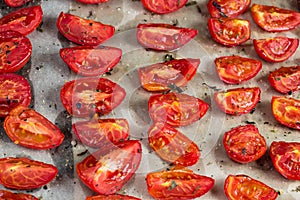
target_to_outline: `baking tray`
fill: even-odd
[[[235,54],[260,60],[252,45],[252,39],[266,38],[281,35],[296,37],[300,37],[300,29],[279,33],[267,33],[258,28],[251,18],[249,10],[240,17],[251,21],[251,39],[240,47],[229,48],[216,44],[211,38],[207,29],[207,20],[209,16],[206,6],[206,0],[196,0],[196,4],[182,8],[176,12],[164,15],[154,15],[144,9],[140,1],[128,0],[114,0],[98,5],[86,5],[78,3],[74,0],[55,0],[41,1],[35,0],[28,5],[41,4],[44,14],[42,26],[36,31],[29,35],[33,48],[33,54],[29,63],[22,69],[18,73],[26,77],[31,82],[33,97],[31,107],[42,114],[59,127],[66,137],[62,145],[56,149],[48,151],[39,151],[27,149],[13,144],[1,128],[0,152],[2,157],[13,156],[24,156],[56,165],[59,169],[59,175],[54,181],[37,190],[25,191],[42,199],[57,200],[82,199],[94,193],[80,182],[74,170],[74,165],[95,150],[87,147],[78,142],[71,130],[71,124],[78,120],[69,116],[61,104],[59,94],[61,88],[65,82],[80,77],[70,71],[59,55],[59,50],[63,47],[75,46],[58,33],[56,26],[56,19],[61,11],[70,13],[83,17],[114,25],[116,29],[115,36],[103,44],[123,49],[123,55],[120,63],[106,77],[118,83],[126,89],[127,95],[121,105],[105,118],[112,117],[123,117],[129,121],[131,138],[140,140],[143,146],[142,162],[138,170],[131,180],[118,193],[132,195],[146,200],[151,198],[147,192],[145,177],[148,172],[159,171],[170,167],[168,163],[161,160],[150,148],[147,141],[147,130],[151,124],[151,120],[147,112],[147,101],[150,94],[141,88],[137,74],[137,68],[163,61],[166,52],[147,51],[138,44],[135,37],[137,23],[160,22],[198,29],[199,33],[193,40],[179,50],[170,53],[177,58],[186,57],[202,59],[195,78],[183,89],[185,93],[201,98],[211,105],[207,114],[199,121],[192,125],[179,129],[197,144],[201,150],[201,157],[198,163],[190,168],[196,173],[212,177],[216,180],[214,189],[198,199],[219,200],[226,199],[223,189],[224,179],[230,174],[246,174],[267,184],[280,192],[278,200],[293,200],[300,199],[300,194],[296,188],[300,186],[300,181],[291,181],[284,178],[273,169],[270,159],[266,156],[258,161],[247,164],[238,164],[228,158],[221,143],[224,132],[234,127],[248,123],[254,123],[265,138],[268,146],[275,140],[294,141],[300,141],[299,131],[289,129],[278,124],[272,115],[270,102],[273,95],[279,95],[268,84],[267,76],[269,72],[282,66],[291,66],[300,65],[300,49],[287,62],[271,64],[263,61],[263,68],[258,75],[249,81],[238,86],[225,85],[219,80],[215,71],[213,62],[216,57]],[[261,101],[253,113],[240,116],[228,116],[221,112],[214,103],[212,96],[216,89],[223,89],[258,86],[262,89]],[[296,9],[296,1],[267,0],[262,3],[294,10]],[[1,0],[1,16],[15,10],[4,6]],[[295,92],[292,97],[300,99],[300,92]],[[261,3],[260,1],[252,0],[252,3]]]

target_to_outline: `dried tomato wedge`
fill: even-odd
[[[32,1],[30,0],[4,0],[4,1],[8,6],[13,7],[20,7],[26,4],[26,3]]]
[[[145,8],[150,11],[154,13],[161,14],[165,14],[177,11],[178,10],[184,6],[188,1],[189,0],[141,0],[142,3]]]
[[[116,194],[112,194],[114,195],[104,195],[90,196],[85,199],[87,200],[139,200],[141,199],[132,196],[126,195]]]
[[[86,4],[96,4],[108,2],[110,0],[77,0],[78,2]]]
[[[257,4],[253,4],[251,8],[251,12],[253,19],[258,26],[260,26],[263,30],[271,32],[287,31],[288,30],[295,29],[300,23],[300,13],[294,11],[276,7],[275,6],[261,5]]]
[[[211,17],[215,17],[217,18],[221,17],[225,17],[236,18],[237,17],[246,11],[250,5],[251,1],[252,0],[237,0],[239,1],[233,0],[209,0],[207,4],[207,7]]]
[[[23,193],[14,193],[7,190],[0,190],[0,199],[5,200],[40,200],[32,195]]]
[[[292,98],[282,97],[278,97],[274,96],[271,101],[272,107],[272,112],[276,120],[280,123],[288,127],[295,129],[300,130],[300,101],[296,99]]]

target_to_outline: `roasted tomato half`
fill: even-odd
[[[181,47],[187,43],[192,39],[198,34],[198,31],[195,29],[179,27],[174,26],[167,24],[149,23],[151,24],[139,24],[137,27],[137,39],[140,44],[144,47],[149,49],[166,51],[170,51],[175,50]]]
[[[199,161],[200,153],[198,146],[191,140],[182,133],[171,126],[161,122],[157,122],[152,125],[148,132],[148,140],[151,147],[159,156],[160,158],[176,165],[185,166],[190,166],[195,164]]]
[[[138,72],[142,87],[147,91],[156,92],[160,92],[170,90],[171,85],[174,85],[178,87],[182,87],[186,85],[194,76],[200,63],[200,59],[194,59],[189,58],[185,59],[176,59],[168,61],[163,63],[159,63],[144,67],[138,69]]]
[[[236,115],[246,114],[247,113],[253,110],[259,101],[260,99],[260,95],[261,91],[259,87],[255,87],[251,88],[242,88],[230,89],[226,91],[215,92],[214,97],[215,101],[220,109],[227,114]]]
[[[267,149],[266,141],[265,141],[264,137],[260,134],[258,129],[254,126],[254,125],[251,124],[247,125],[236,127],[225,133],[223,139],[223,144],[228,156],[233,160],[240,163],[247,163],[255,161],[264,155]]]
[[[4,74],[0,74],[0,117],[6,117],[12,109],[18,106],[18,105],[29,106],[31,99],[31,89],[29,84],[27,80],[23,77],[19,75],[11,73],[6,73]]]
[[[148,103],[148,107],[150,115],[154,122],[163,122],[175,127],[182,126],[186,126],[191,124],[195,122],[204,116],[209,109],[209,105],[205,102],[198,98],[193,97],[186,94],[170,92],[166,94],[157,94],[150,96]]]
[[[98,193],[107,195],[109,194],[113,194],[120,190],[127,181],[133,176],[135,172],[138,168],[141,160],[142,152],[141,145],[139,141],[131,140],[126,141],[117,143],[117,144],[102,148],[87,157],[76,166],[76,171],[79,177],[89,188]]]
[[[252,78],[258,74],[258,73],[262,68],[262,64],[260,61],[249,58],[242,57],[234,55],[232,56],[225,56],[214,59],[216,70],[220,79],[224,82],[230,84],[238,84],[242,82],[244,82]]]
[[[85,199],[87,200],[139,200],[141,199],[131,196],[127,195],[113,194],[111,195],[104,195],[90,196]]]
[[[23,193],[14,193],[7,190],[0,190],[0,199],[3,200],[40,200],[32,195]]]
[[[293,180],[300,180],[300,143],[298,142],[273,141],[271,144],[270,149],[270,154],[272,161],[273,164],[276,170],[283,176],[288,179]]]
[[[33,160],[26,158],[19,158],[7,157],[0,159],[0,184],[6,187],[11,189],[26,190],[35,189],[47,184],[55,178],[58,172],[58,170],[55,166],[38,161]]]
[[[250,37],[250,23],[248,20],[232,18],[227,18],[221,17],[223,18],[209,18],[208,21],[208,29],[213,40],[225,46],[231,47],[239,45],[247,41]]]
[[[94,119],[94,118],[89,121],[79,121],[75,123],[74,123],[72,127],[74,132],[77,137],[82,143],[91,147],[98,148],[99,148],[106,145],[110,143],[116,143],[122,141],[127,140],[129,135],[129,125],[126,119]]]
[[[15,31],[9,31],[11,30],[7,31],[0,32],[0,73],[4,73],[15,72],[22,68],[29,60],[31,56],[32,52],[32,46],[30,40],[26,37],[19,33]]]
[[[296,129],[300,130],[300,101],[293,98],[281,97],[273,97],[271,102],[272,106],[272,111],[275,118],[278,122],[290,128]]]
[[[154,13],[160,14],[164,14],[169,13],[176,11],[184,6],[188,1],[189,0],[141,0],[142,3],[145,8],[150,11]]]
[[[73,47],[64,48],[60,50],[60,55],[63,60],[69,67],[74,72],[83,76],[98,76],[110,71],[120,61],[122,54],[122,50],[118,48],[105,46],[91,47],[93,46],[79,46]]]
[[[251,12],[253,19],[257,25],[266,31],[273,32],[285,31],[293,29],[297,27],[300,23],[300,13],[290,10],[280,8],[273,6],[261,5],[257,4],[253,4],[251,8]]]
[[[209,12],[211,16],[216,18],[225,17],[235,18],[237,17],[246,11],[250,5],[251,1],[252,0],[209,0],[207,4],[207,7]]]
[[[25,5],[25,3],[32,1],[30,0],[4,0],[4,1],[8,6],[13,7],[20,7],[24,5]]]
[[[214,185],[214,179],[204,176],[196,174],[193,171],[186,168],[181,168],[177,167],[170,170],[165,171],[148,173],[146,177],[147,186],[149,194],[156,199],[169,199],[167,200],[176,199],[193,199],[201,196],[205,194],[210,190],[211,190]]]
[[[300,66],[292,66],[290,67],[282,67],[270,73],[268,77],[270,84],[274,89],[281,93],[286,94],[291,93],[300,89]]]
[[[226,179],[225,181],[224,188],[225,193],[228,199],[229,200],[245,199],[258,200],[274,200],[278,197],[278,192],[272,188],[261,182],[246,175],[229,175]]]
[[[121,103],[125,97],[126,93],[122,87],[106,78],[83,78],[71,81],[66,83],[62,88],[60,92],[60,95],[63,106],[65,107],[69,114],[79,117],[87,117],[92,116],[97,113],[103,115],[109,113]]]
[[[110,0],[77,0],[78,2],[86,4],[96,4],[108,2]]]
[[[286,60],[292,56],[296,51],[298,47],[299,43],[299,39],[297,38],[290,38],[281,36],[281,37],[270,38],[264,39],[255,39],[254,38],[253,43],[255,50],[259,56],[260,57],[266,61],[271,62],[282,62]]]
[[[42,9],[40,5],[36,6],[35,6],[23,8],[10,13],[0,19],[0,32],[5,31],[11,30],[16,31],[24,35],[26,35],[32,32],[39,26],[42,21],[43,14]]]
[[[92,46],[96,46],[102,43],[110,38],[114,35],[115,29],[113,26],[105,24],[95,21],[86,19],[70,14],[61,12],[57,20],[56,24],[58,29],[61,34],[69,40],[75,43],[82,45]]]

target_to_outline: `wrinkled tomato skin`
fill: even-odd
[[[40,5],[36,6],[35,6],[23,8],[10,13],[0,19],[0,32],[5,31],[11,30],[14,31],[21,33],[23,35],[27,35],[34,31],[40,24],[42,21],[43,13],[42,9]]]
[[[292,92],[298,91],[300,88],[300,66],[292,66],[290,67],[282,67],[274,71],[269,73],[268,79],[271,86],[277,91],[283,94],[288,94]]]
[[[0,32],[0,73],[10,73],[15,72],[22,68],[30,59],[32,52],[32,46],[30,40],[26,37],[17,32],[8,30],[10,31],[6,31]]]
[[[26,3],[32,1],[30,0],[4,0],[4,1],[8,6],[13,7],[20,7],[26,4]]]
[[[294,11],[276,7],[274,6],[261,5],[257,4],[253,4],[251,8],[251,11],[252,17],[255,23],[261,28],[266,31],[273,32],[279,32],[291,30],[296,28],[300,23],[300,13]]]
[[[239,163],[247,163],[252,162],[257,160],[264,155],[267,149],[266,141],[265,141],[264,137],[260,134],[258,129],[254,126],[254,125],[251,124],[247,125],[236,127],[225,133],[223,139],[223,144],[226,152],[229,157],[233,160]]]
[[[234,115],[240,115],[248,113],[253,110],[259,101],[260,99],[260,95],[261,91],[259,87],[254,87],[252,88],[240,88],[230,89],[226,91],[222,91],[214,93],[214,98],[216,103],[221,110],[227,114]]]
[[[88,156],[82,161],[78,163],[76,167],[76,171],[81,181],[85,184],[92,190],[100,194],[108,195],[113,194],[120,190],[127,181],[133,176],[135,172],[138,168],[141,160],[142,152],[141,145],[139,141],[135,140],[129,140],[117,143],[114,145],[107,147],[100,148],[99,150],[92,154]]]
[[[161,158],[175,165],[184,166],[191,166],[197,163],[200,157],[200,152],[198,146],[192,141],[182,133],[171,126],[160,122],[157,122],[152,125],[148,132],[148,140],[151,147],[159,156]]]
[[[189,28],[179,27],[174,26],[167,24],[154,23],[151,23],[147,24],[139,24],[137,27],[137,40],[144,48],[161,51],[172,51],[178,49],[186,44],[198,34],[198,30]]]
[[[88,117],[92,116],[96,114],[104,115],[109,113],[115,108],[121,104],[126,95],[125,91],[122,87],[106,78],[99,78],[93,77],[91,78],[82,78],[65,83],[60,91],[60,95],[63,106],[65,107],[69,114],[78,117]]]
[[[151,92],[161,92],[170,90],[170,86],[173,85],[180,87],[186,86],[189,81],[194,77],[197,71],[198,67],[200,63],[200,59],[194,59],[189,58],[185,59],[175,59],[167,62],[155,64],[138,69],[138,73],[141,84],[144,89]]]
[[[77,0],[78,2],[86,4],[96,4],[108,2],[110,0]]]
[[[240,45],[250,39],[250,23],[248,20],[233,18],[226,18],[222,17],[224,18],[209,18],[208,21],[208,29],[213,40],[220,44],[221,44],[228,47],[232,47]]]
[[[153,198],[158,199],[164,199],[168,200],[179,199],[193,199],[202,196],[212,189],[215,181],[212,178],[196,174],[191,170],[184,168],[176,167],[170,170],[157,172],[147,173],[146,180],[148,192]]]
[[[281,36],[279,37],[263,39],[254,39],[253,42],[254,48],[257,53],[259,57],[268,62],[274,62],[274,63],[278,62],[282,62],[290,58],[296,51],[299,45],[299,39],[297,38],[290,38]]]
[[[3,125],[6,133],[9,137],[14,143],[28,148],[44,150],[52,148],[59,146],[62,142],[64,138],[64,134],[51,122],[46,118],[39,113],[35,111],[24,106],[20,105],[11,110],[9,114],[5,119]]]
[[[145,8],[150,11],[157,14],[165,14],[177,11],[178,10],[184,6],[188,1],[189,0],[179,0],[181,1],[175,0],[141,0],[142,3]]]
[[[96,47],[88,46],[78,46],[74,47],[62,48],[60,51],[60,56],[70,69],[77,74],[84,76],[98,76],[108,72],[113,69],[116,64],[120,61],[122,54],[122,50],[118,48],[105,46]]]
[[[70,14],[61,12],[57,20],[56,24],[59,31],[64,37],[68,39],[68,40],[80,45],[92,46],[96,46],[99,45],[110,38],[114,35],[115,29],[112,25],[103,24],[100,22],[95,21],[86,19]]]
[[[246,11],[249,7],[250,6],[251,0],[237,0],[239,1],[233,0],[209,0],[207,4],[207,7],[211,17],[217,18],[226,16],[231,18],[235,18],[237,17]]]
[[[224,190],[228,200],[243,200],[247,199],[256,200],[274,200],[278,197],[278,192],[272,188],[265,184],[261,182],[246,175],[230,175],[226,178],[224,186]]]
[[[300,130],[300,123],[299,125],[300,119],[300,101],[296,99],[292,98],[284,97],[273,96],[272,99],[271,103],[272,107],[272,111],[273,115],[278,122],[283,125],[293,129]]]
[[[112,195],[104,195],[90,196],[85,199],[87,200],[139,200],[141,199],[132,196],[126,195],[114,194]]]
[[[0,184],[10,189],[25,190],[35,189],[47,184],[53,180],[56,176],[59,170],[53,165],[33,160],[26,158],[19,158],[7,157],[0,159]]]
[[[162,122],[175,127],[186,126],[191,124],[197,121],[203,117],[209,109],[209,105],[205,102],[198,98],[193,97],[186,94],[170,92],[166,94],[155,94],[150,97],[148,103],[148,109],[151,117],[154,122]]]
[[[216,70],[220,79],[224,82],[228,84],[239,84],[243,82],[247,81],[256,76],[261,69],[262,69],[262,65],[261,61],[243,57],[232,55],[234,56],[227,56],[219,57],[214,60],[215,64]]]
[[[39,199],[33,196],[33,195],[21,193],[13,193],[7,190],[0,190],[0,199],[3,200],[39,200]]]
[[[126,119],[93,119],[89,121],[81,121],[75,122],[72,126],[73,131],[78,139],[84,144],[94,148],[99,148],[108,144],[127,140],[129,135],[129,125]]]
[[[12,109],[18,106],[18,105],[22,105],[26,107],[30,105],[31,99],[31,88],[29,82],[23,77],[19,75],[11,73],[7,73],[3,74],[0,74],[0,117],[6,117]]]
[[[273,164],[276,170],[283,176],[288,179],[293,180],[300,180],[300,158],[299,160],[300,154],[300,143],[298,142],[273,141],[271,144],[270,149],[270,156]]]

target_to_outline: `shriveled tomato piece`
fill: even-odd
[[[277,7],[273,6],[263,5],[257,4],[253,4],[251,8],[251,11],[252,17],[256,24],[264,30],[266,31],[273,32],[285,31],[293,29],[297,27],[300,23],[300,13],[290,10]]]
[[[186,59],[177,59],[171,60],[167,62],[155,64],[138,69],[138,72],[142,87],[148,91],[154,92],[158,92],[170,90],[170,85],[175,85],[178,87],[182,87],[186,85],[194,76],[200,63],[200,59],[194,59],[188,58]]]
[[[47,184],[53,180],[56,176],[59,170],[53,165],[38,161],[33,160],[26,158],[21,158],[7,157],[0,159],[0,184],[8,188],[13,189],[24,190],[35,189]]]
[[[148,173],[146,179],[148,191],[151,196],[156,199],[165,199],[169,200],[174,199],[193,199],[202,196],[212,189],[214,185],[214,179],[202,175],[196,174],[191,170],[184,168],[175,167],[174,169],[164,171]]]
[[[79,121],[75,123],[74,123],[72,127],[74,132],[77,137],[82,143],[95,148],[99,148],[110,143],[116,143],[128,139],[129,133],[129,125],[126,119],[93,119],[89,121]]]
[[[246,11],[250,5],[251,1],[252,0],[209,0],[207,4],[207,7],[211,17],[215,17],[217,18],[221,17],[225,17],[236,18],[237,17]]]
[[[282,97],[273,96],[271,101],[272,107],[272,111],[275,118],[278,122],[290,128],[296,129],[300,130],[300,101],[296,99],[292,98]]]
[[[131,196],[127,195],[113,194],[111,195],[104,195],[90,196],[85,199],[87,200],[139,200],[141,199]]]
[[[93,46],[79,46],[75,47],[62,48],[60,51],[60,55],[64,62],[68,65],[70,69],[74,71],[74,72],[83,76],[98,76],[112,70],[115,65],[120,61],[122,54],[122,50],[118,48],[105,46],[91,47]]]
[[[233,160],[240,163],[247,163],[252,162],[257,160],[264,155],[267,149],[266,141],[265,141],[264,137],[260,134],[258,129],[254,126],[254,125],[250,124],[249,125],[239,126],[232,129],[224,134],[223,140],[223,144],[228,156]]]
[[[58,29],[61,34],[69,40],[75,43],[82,45],[92,46],[96,46],[102,43],[110,38],[114,35],[115,29],[113,26],[105,24],[92,20],[81,18],[81,17],[66,13],[61,12],[57,20],[56,24]]]
[[[208,21],[208,28],[212,39],[221,44],[225,46],[231,47],[239,45],[247,41],[250,37],[250,23],[248,20],[233,18],[227,18],[221,17],[223,18],[209,18]]]
[[[150,11],[154,13],[160,14],[164,14],[174,12],[178,10],[184,6],[188,1],[189,0],[141,0],[142,3],[145,8]]]
[[[232,56],[226,56],[220,57],[215,59],[215,66],[220,79],[226,83],[231,84],[238,84],[246,81],[252,78],[258,74],[258,73],[262,68],[262,64],[260,61],[249,58],[242,57],[234,55]]]
[[[76,0],[79,2],[86,4],[96,4],[108,2],[110,0]]]
[[[282,62],[290,58],[296,51],[298,47],[299,43],[299,39],[297,38],[290,38],[281,36],[279,37],[270,38],[264,39],[255,39],[254,38],[253,43],[255,50],[260,57],[266,61],[271,62]]]
[[[43,14],[42,9],[40,5],[36,6],[35,6],[23,8],[10,13],[0,19],[0,32],[5,31],[11,30],[16,31],[24,35],[26,35],[32,32],[39,26],[42,21]]]
[[[215,92],[214,97],[215,101],[220,109],[227,114],[236,115],[246,114],[247,113],[254,109],[255,105],[256,106],[260,99],[260,95],[261,91],[259,87],[255,87],[251,88],[240,88],[230,89],[226,91]]]
[[[133,140],[127,140],[108,147],[104,147],[100,149],[94,153],[85,158],[84,160],[77,164],[76,169],[77,174],[84,184],[86,184],[89,188],[98,193],[107,195],[109,194],[113,194],[120,190],[127,181],[133,176],[135,172],[138,168],[141,160],[142,152],[141,145],[139,141]]]
[[[170,51],[175,50],[181,47],[187,43],[192,39],[198,34],[198,31],[195,29],[180,27],[172,26],[174,25],[155,23],[151,23],[147,24],[139,24],[137,27],[137,39],[140,44],[144,47],[149,49],[166,51]]]
[[[69,114],[79,117],[87,117],[92,116],[95,114],[99,114],[103,115],[109,113],[121,103],[125,97],[126,93],[122,87],[106,78],[98,78],[95,77],[91,78],[82,78],[65,83],[60,91],[60,95],[63,106],[65,107]]]
[[[264,183],[250,177],[246,175],[230,175],[226,178],[224,186],[224,190],[226,195],[229,200],[244,200],[248,199],[255,200],[274,200],[278,197],[278,192]]]
[[[281,93],[286,94],[296,91],[300,89],[300,66],[292,66],[290,67],[282,67],[270,73],[268,77],[270,84],[274,89]]]
[[[270,149],[270,154],[272,161],[273,164],[276,170],[283,176],[288,179],[293,180],[300,180],[300,143],[298,142],[273,141],[271,144]]]
[[[7,190],[0,190],[0,199],[5,200],[40,200],[32,195],[23,193],[14,193]]]
[[[200,99],[186,94],[170,92],[166,94],[157,94],[150,96],[148,103],[148,108],[150,115],[154,122],[163,122],[168,124],[172,126],[187,126],[200,119],[205,115],[209,108],[208,104]]]
[[[32,1],[30,0],[4,0],[4,1],[8,6],[13,7],[20,7],[24,5],[26,3]]]

